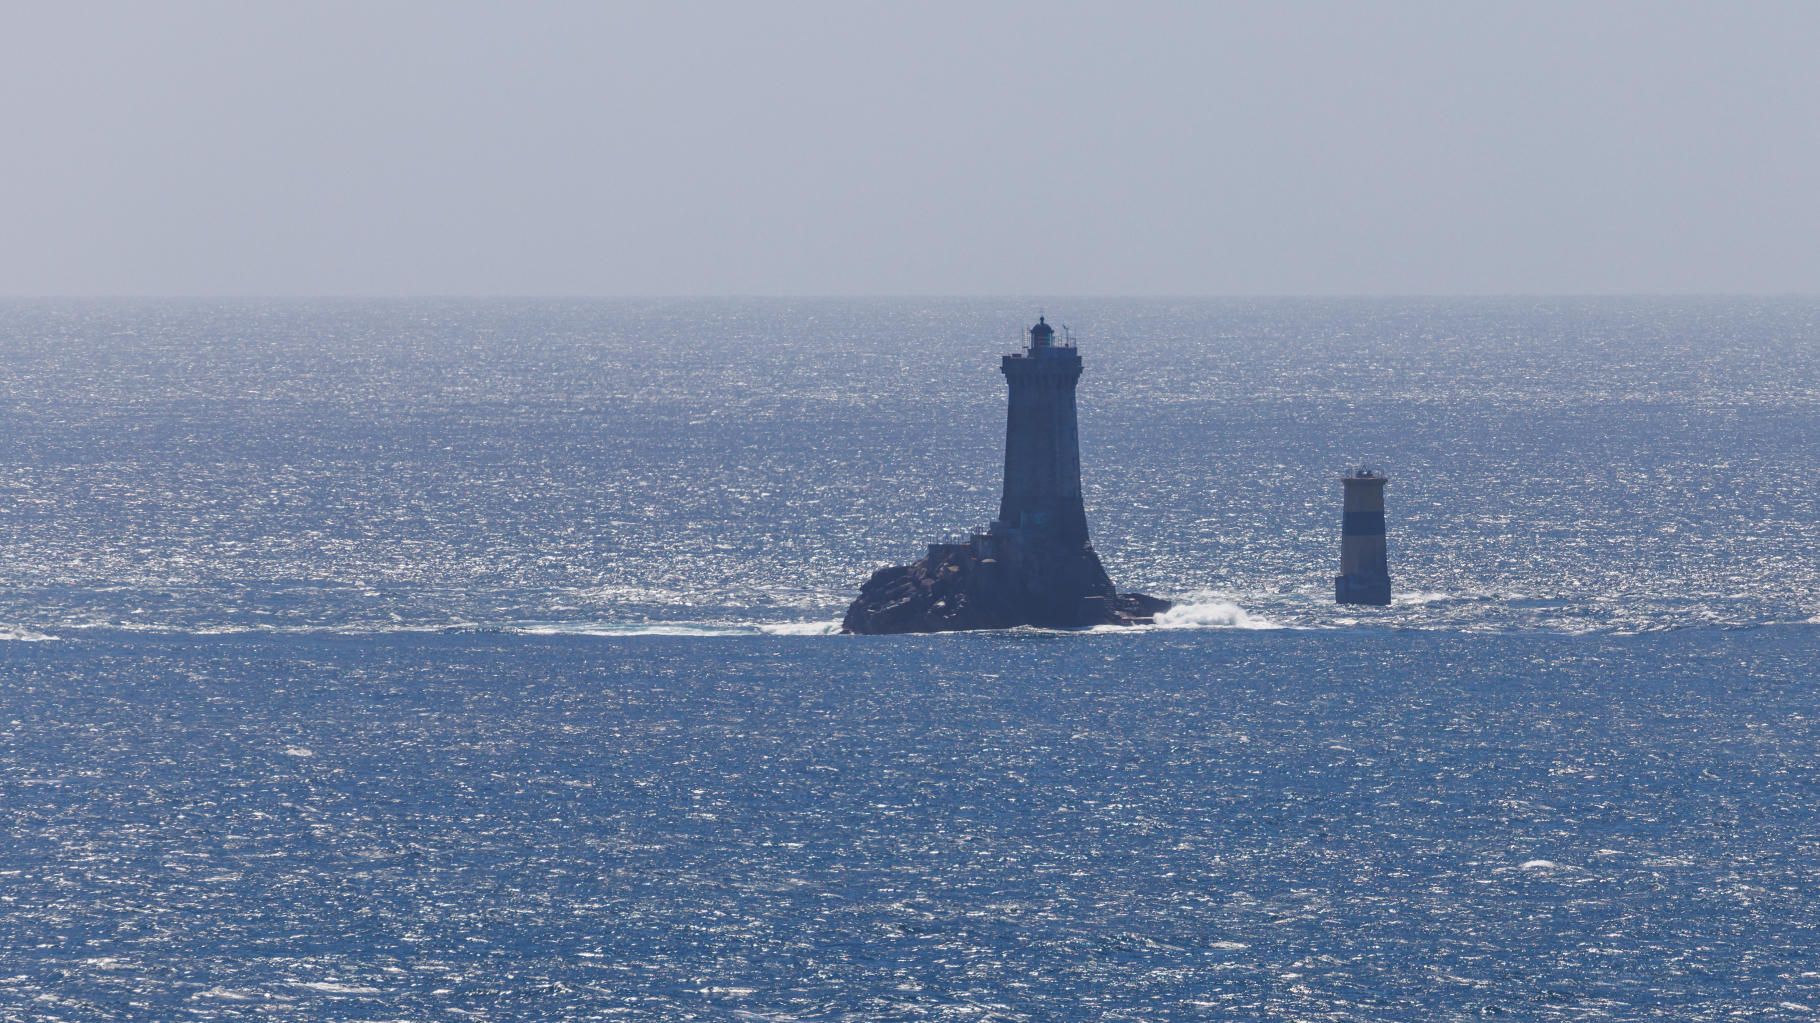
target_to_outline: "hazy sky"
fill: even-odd
[[[0,294],[1054,294],[1820,292],[1820,3],[934,3],[264,3],[8,3],[0,52]]]

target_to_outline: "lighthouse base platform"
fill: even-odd
[[[1091,545],[1065,543],[995,524],[991,533],[977,533],[967,542],[930,544],[927,556],[911,564],[880,569],[869,578],[843,618],[842,632],[865,634],[928,633],[1032,626],[1062,628],[1148,624],[1172,602],[1136,592],[1117,593]]]

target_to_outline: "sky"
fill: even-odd
[[[1638,2],[1072,3],[1055,0],[943,2],[261,2],[9,3],[0,44],[0,295],[1064,295],[1820,293],[1820,4]]]

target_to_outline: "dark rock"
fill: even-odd
[[[859,597],[850,605],[842,622],[843,632],[866,634],[915,633],[1009,628],[1024,625],[1058,628],[1148,624],[1172,602],[1136,592],[1115,593],[1108,582],[1105,592],[1087,596],[1072,595],[1069,588],[1045,591],[1014,575],[1005,562],[980,557],[970,545],[939,545],[944,549],[909,565],[886,567],[875,572],[862,587]],[[1078,557],[1099,570],[1098,558],[1089,548]]]

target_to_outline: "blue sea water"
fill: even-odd
[[[0,310],[0,1019],[1005,1020],[1809,1019],[1820,1013],[1820,737],[1812,676],[1819,659],[1820,301],[1808,299],[1047,301],[1081,343],[1083,461],[1095,542],[1117,582],[1184,600],[1155,630],[840,638],[831,625],[868,571],[986,520],[995,507],[1004,405],[995,362],[1035,311],[1030,300],[10,302]],[[1388,470],[1394,606],[1333,607],[1341,470],[1361,462]]]

